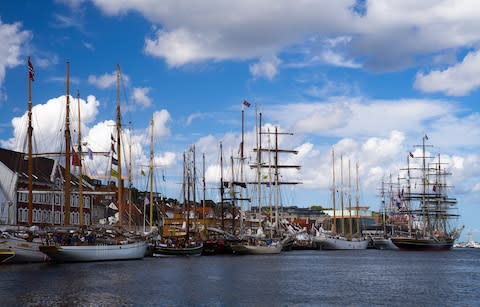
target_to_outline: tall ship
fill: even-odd
[[[455,226],[459,216],[457,212],[457,200],[449,196],[448,191],[452,188],[447,183],[447,177],[451,175],[446,164],[439,155],[435,157],[428,154],[425,148],[434,146],[427,144],[428,135],[422,137],[422,144],[415,147],[420,147],[422,153],[414,155],[411,151],[407,156],[407,168],[403,170],[405,175],[399,191],[396,196],[396,218],[397,222],[394,228],[394,234],[390,240],[399,248],[405,250],[451,250],[462,229]]]

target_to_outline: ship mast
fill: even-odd
[[[81,160],[82,155],[81,134],[81,125],[80,104],[80,93],[78,90],[77,94],[78,126],[78,137],[77,156],[79,160],[78,162],[79,170],[79,220],[80,226],[84,226],[84,214],[83,193],[82,172],[82,158]]]
[[[34,75],[33,68],[30,57],[28,57],[28,63],[27,61],[28,69],[28,128],[27,132],[28,144],[28,201],[28,225],[31,226],[33,221],[33,175],[32,140],[33,133],[32,118],[32,104],[31,87],[31,83],[34,79]]]
[[[122,217],[123,213],[123,189],[122,174],[121,151],[121,124],[120,101],[120,67],[117,63],[117,97],[116,120],[117,144],[118,169],[118,180],[117,178],[118,186],[118,198],[119,222],[119,226],[123,226],[123,221]]]
[[[150,202],[149,215],[150,231],[152,231],[153,223],[153,182],[154,162],[154,141],[153,143],[154,137],[153,138],[154,130],[154,122],[153,117],[152,115],[151,124],[151,134],[150,155],[149,175],[150,187]]]
[[[332,148],[332,198],[333,214],[332,233],[334,235],[336,235],[336,197],[335,170],[335,161],[334,148]]]
[[[70,196],[71,180],[70,157],[71,140],[70,125],[70,105],[69,78],[70,62],[66,62],[66,111],[65,134],[65,172],[64,195],[64,225],[70,225],[70,203],[71,201]]]

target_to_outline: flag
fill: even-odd
[[[28,61],[27,63],[28,67],[29,79],[33,81],[34,81],[35,74],[33,65],[31,61],[30,57],[28,57]]]
[[[90,160],[93,160],[93,153],[91,149],[89,148],[87,148],[87,150],[88,156]]]
[[[72,157],[71,162],[73,166],[81,166],[81,161],[78,155],[72,147]]]
[[[143,169],[141,171],[141,175],[144,176],[146,175]]]
[[[118,172],[116,171],[112,168],[111,171],[111,176],[114,177],[118,178],[119,176]]]
[[[410,157],[413,158],[414,158],[414,156],[412,152],[409,152]]]
[[[118,160],[116,159],[112,156],[112,163],[113,165],[117,165],[118,167]]]
[[[425,139],[428,140],[428,137],[425,133]]]
[[[251,103],[246,100],[243,101],[243,106],[247,107],[248,109],[251,105]]]
[[[115,140],[113,134],[111,134],[111,141],[114,142],[115,142]]]
[[[434,193],[435,191],[436,193],[436,186],[434,185],[432,189]]]
[[[113,142],[111,145],[111,149],[113,153],[116,153]]]

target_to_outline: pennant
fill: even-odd
[[[428,137],[425,133],[425,139],[428,140]]]
[[[118,172],[116,171],[112,168],[111,171],[111,176],[114,177],[118,178],[119,176]]]
[[[410,157],[413,158],[414,158],[414,156],[412,152],[409,152]]]
[[[243,101],[243,106],[246,106],[244,107],[249,108],[251,105],[251,103],[246,100]]]
[[[118,167],[118,160],[116,159],[112,156],[112,165],[117,165]]]
[[[81,166],[81,159],[80,159],[78,154],[77,154],[73,148],[72,149],[72,155],[71,164],[74,166]]]
[[[89,148],[87,148],[87,150],[88,156],[90,160],[93,160],[93,153],[91,149]]]
[[[27,65],[28,67],[29,79],[32,81],[34,81],[35,74],[33,65],[31,61],[30,57],[28,57]]]
[[[143,169],[141,171],[141,175],[143,176],[147,176],[146,175]]]

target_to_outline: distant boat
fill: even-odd
[[[332,228],[330,232],[321,231],[319,235],[313,237],[313,240],[321,250],[346,250],[367,249],[369,241],[362,236],[360,229],[360,218],[357,222],[357,228],[358,238],[353,235],[351,211],[351,197],[349,197],[349,201],[350,221],[348,234],[346,234],[343,215],[343,208],[344,194],[343,190],[344,186],[343,177],[343,157],[341,160],[341,174],[340,195],[342,216],[341,223],[341,233],[338,233],[336,227],[337,222],[336,213],[336,206],[337,188],[335,180],[335,158],[334,151],[332,148],[332,193],[333,215]],[[358,191],[358,164],[357,166],[357,193]],[[349,177],[349,191],[350,189],[350,175]],[[357,196],[357,209],[359,205]],[[349,168],[349,175],[350,173],[350,166]]]
[[[397,215],[403,216],[407,216],[407,225],[403,225],[403,229],[398,229],[391,239],[394,244],[401,249],[406,250],[449,250],[453,247],[455,240],[460,236],[461,229],[450,226],[450,221],[460,216],[451,212],[456,208],[457,200],[448,196],[447,190],[449,187],[446,181],[446,176],[450,175],[441,161],[439,155],[436,163],[432,157],[427,157],[426,151],[426,147],[432,145],[425,145],[428,138],[426,135],[422,138],[422,155],[414,157],[411,152],[407,157],[407,169],[406,184],[399,196],[398,209]],[[419,166],[410,167],[410,158],[415,158],[420,160]],[[411,186],[413,180],[417,180],[414,187]]]
[[[256,255],[275,254],[279,254],[282,250],[283,246],[280,241],[274,241],[266,239],[251,239],[244,243],[232,244],[231,247],[233,254],[249,254]]]

